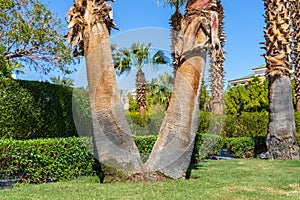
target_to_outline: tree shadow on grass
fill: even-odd
[[[199,177],[193,177],[195,176],[191,177],[191,175],[193,170],[199,170],[203,168],[204,166],[202,164],[198,163],[196,164],[190,164],[190,165],[187,171],[186,175],[186,179],[196,179]]]

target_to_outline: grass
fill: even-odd
[[[24,200],[29,199],[61,199],[65,200],[88,199],[167,199],[220,199],[224,200],[241,199],[288,199],[286,200],[300,199],[300,161],[273,161],[253,159],[238,159],[236,160],[227,160],[202,162],[195,166],[190,180],[171,180],[159,182],[121,183],[113,183],[99,184],[97,177],[85,177],[67,182],[61,182],[38,185],[33,185],[17,187],[9,189],[0,190],[0,199],[20,199]]]

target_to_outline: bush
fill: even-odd
[[[144,136],[155,135],[159,132],[165,113],[162,112],[150,115],[140,115],[139,113],[131,112],[130,113],[126,113],[126,118],[129,123],[130,128],[134,136]]]
[[[228,153],[233,154],[235,157],[240,158],[253,158],[255,155],[255,142],[254,138],[248,137],[239,137],[235,138],[227,138],[225,143]]]
[[[264,112],[258,113],[247,113],[245,112],[238,116],[231,115],[227,115],[225,120],[225,124],[222,135],[225,137],[251,137],[262,136],[266,136],[268,127],[268,113]]]
[[[5,138],[22,139],[47,138],[76,136],[77,134],[74,123],[72,113],[72,88],[64,86],[51,84],[46,82],[5,80],[6,81],[0,81],[0,136]]]
[[[1,151],[0,158],[1,167],[0,172],[0,178],[7,178],[16,177],[20,178],[22,182],[31,182],[40,183],[48,181],[56,181],[67,180],[81,176],[95,175],[92,169],[94,158],[85,148],[82,143],[86,139],[80,138],[61,138],[59,139],[44,139],[28,140],[24,141],[18,140],[0,139],[0,147]]]

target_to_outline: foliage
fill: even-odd
[[[267,132],[268,124],[269,120],[268,113],[264,112],[258,113],[259,112],[251,113],[243,112],[238,116],[232,115],[228,115],[226,116],[224,129],[222,135],[225,137],[251,137],[262,136],[266,136]]]
[[[163,73],[165,74],[161,74],[158,78],[153,78],[149,84],[147,86],[147,91],[149,95],[149,97],[147,101],[148,109],[148,110],[151,109],[151,106],[156,105],[162,105],[165,111],[166,110],[167,110],[172,92],[173,89],[174,77],[167,73]]]
[[[238,137],[236,138],[227,138],[226,141],[226,147],[227,151],[235,156],[235,157],[240,158],[252,158],[256,155],[254,153],[255,147],[255,142],[254,138],[250,137]]]
[[[201,92],[199,105],[199,109],[202,111],[208,112],[211,111],[211,96],[210,96],[208,91],[207,86],[204,81],[202,81],[201,88]]]
[[[1,136],[6,138],[23,139],[58,137],[68,137],[77,135],[72,114],[72,88],[64,86],[50,84],[46,82],[24,81],[7,80],[5,81],[0,81],[0,130]]]
[[[245,85],[239,85],[235,87],[229,87],[228,91],[225,94],[226,113],[229,114],[235,115],[240,114],[243,112],[260,112],[267,111],[268,109],[268,81],[264,81],[263,83],[259,76],[255,76],[252,80],[248,81]]]
[[[42,73],[47,74],[55,68],[64,72],[65,73],[71,73],[70,69],[66,66],[72,61],[70,49],[63,40],[63,34],[64,30],[62,24],[57,18],[44,4],[39,1],[30,0],[24,1],[1,0],[0,5],[0,63],[0,78],[10,78],[14,68],[19,69],[24,67],[28,67]]]
[[[54,77],[50,77],[51,82],[54,84],[69,86],[72,87],[70,86],[74,86],[74,80],[70,78],[66,77],[59,77],[61,76],[56,77],[52,76]]]
[[[0,155],[1,168],[0,173],[1,178],[15,177],[20,178],[22,182],[31,182],[40,183],[48,181],[56,181],[69,180],[81,176],[94,175],[92,167],[94,160],[93,156],[86,150],[82,144],[83,138],[61,138],[59,139],[44,139],[28,140],[24,141],[16,140],[0,139],[0,148],[2,151]]]
[[[147,136],[154,135],[158,134],[160,128],[165,115],[165,113],[161,112],[149,115],[150,114],[143,115],[139,115],[139,113],[137,112],[128,112],[130,113],[126,113],[126,117],[133,135],[138,136]]]

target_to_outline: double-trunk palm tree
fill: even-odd
[[[75,4],[70,9],[68,13],[68,26],[70,30],[68,34],[68,41],[73,42],[73,46],[78,46],[81,54],[85,55],[88,80],[88,85],[90,101],[94,132],[93,137],[95,157],[103,164],[122,171],[129,175],[141,171],[141,164],[139,152],[132,138],[132,135],[124,114],[123,109],[119,96],[117,88],[109,34],[110,28],[114,25],[109,14],[112,9],[110,4],[106,1],[102,0],[75,0]]]
[[[292,0],[292,18],[293,32],[292,37],[293,35],[293,40],[294,46],[293,53],[294,55],[293,60],[295,71],[295,83],[296,103],[296,111],[299,112],[300,112],[300,1],[296,0]]]
[[[264,0],[266,21],[265,34],[265,45],[266,53],[264,56],[266,60],[268,70],[267,71],[267,76],[269,79],[269,120],[268,133],[266,142],[268,150],[266,157],[273,159],[299,159],[299,148],[296,142],[295,133],[294,111],[292,101],[292,92],[290,76],[291,74],[291,53],[292,49],[291,44],[291,21],[290,17],[291,7],[291,0]]]

